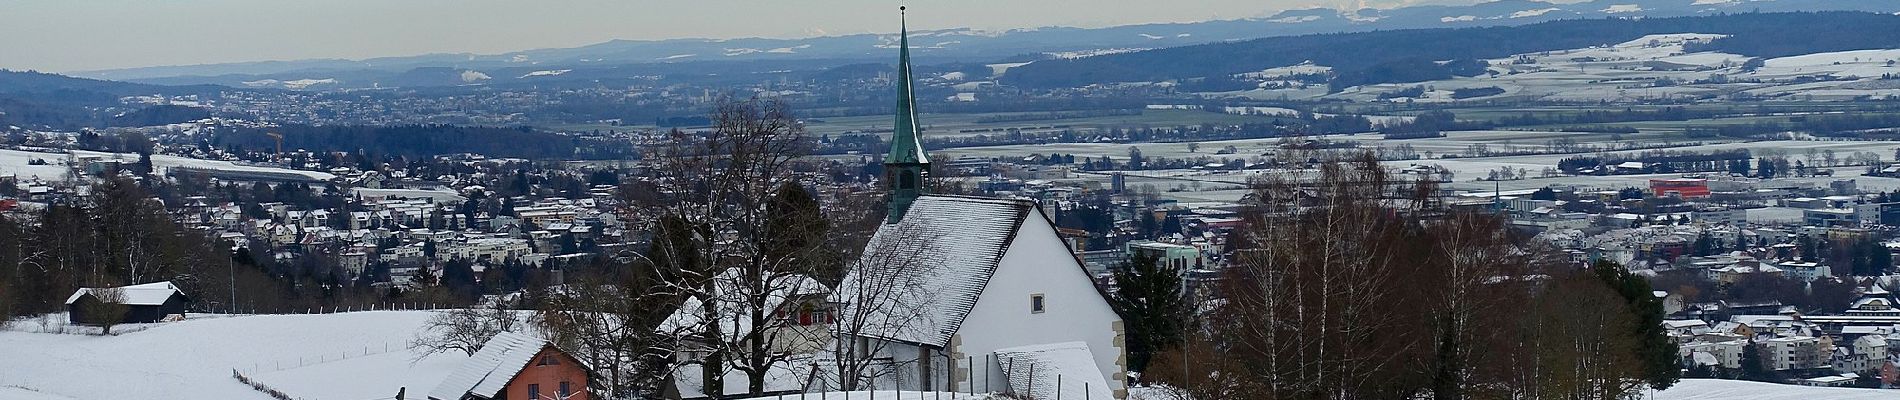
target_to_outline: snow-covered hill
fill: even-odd
[[[407,386],[412,396],[433,387],[465,358],[461,353],[433,355],[412,363],[414,355],[403,346],[431,315],[426,311],[377,311],[315,315],[202,316],[115,336],[102,336],[0,331],[0,358],[13,366],[0,373],[0,399],[112,400],[117,399],[259,399],[267,397],[233,378],[233,369],[297,398],[351,400],[393,397],[399,388]]]

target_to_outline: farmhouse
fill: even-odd
[[[168,281],[112,288],[80,288],[68,298],[65,303],[68,307],[70,323],[98,322],[86,313],[97,311],[101,297],[118,297],[112,303],[126,306],[122,323],[148,323],[161,321],[172,315],[183,315],[189,300],[178,288]]]
[[[543,339],[513,332],[502,332],[489,340],[474,354],[429,393],[429,400],[460,400],[543,399],[586,400],[590,398],[587,390],[589,371],[588,367]]]

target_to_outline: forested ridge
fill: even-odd
[[[1733,36],[1689,48],[1693,51],[1715,51],[1760,57],[1893,47],[1900,42],[1900,16],[1857,12],[1816,12],[1812,13],[1758,13],[1650,19],[1590,19],[1557,21],[1521,26],[1447,29],[1423,29],[1276,37],[1071,59],[1039,61],[1011,69],[1003,79],[1009,85],[1042,88],[1082,86],[1095,83],[1163,81],[1223,76],[1309,62],[1336,68],[1335,86],[1373,83],[1412,82],[1452,77],[1460,63],[1436,65],[1438,61],[1492,59],[1518,54],[1615,44],[1654,34],[1685,33],[1725,34]]]

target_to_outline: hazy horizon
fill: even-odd
[[[895,32],[897,5],[908,4],[912,29],[966,28],[996,30],[1059,26],[1083,28],[1260,17],[1291,9],[1389,7],[1424,4],[1466,4],[1478,0],[1212,0],[1186,3],[1121,0],[1012,2],[1005,0],[926,1],[836,0],[801,2],[752,2],[740,0],[710,0],[691,2],[637,2],[606,0],[576,0],[527,4],[502,0],[332,0],[195,0],[156,2],[131,0],[61,1],[15,0],[2,2],[9,12],[0,13],[0,36],[22,39],[0,41],[0,68],[64,73],[142,67],[318,59],[359,59],[441,53],[492,54],[546,48],[575,47],[615,40],[658,40],[680,38],[790,38]]]

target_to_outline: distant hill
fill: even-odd
[[[1034,88],[1073,87],[1102,83],[1180,81],[1203,78],[1219,79],[1231,75],[1310,62],[1335,68],[1334,87],[1374,83],[1411,82],[1448,78],[1469,64],[1449,61],[1500,58],[1517,54],[1615,44],[1653,34],[1695,33],[1732,35],[1692,49],[1764,57],[1850,50],[1900,47],[1900,15],[1853,12],[1823,12],[1819,13],[1753,13],[1690,17],[1629,19],[1618,18],[1553,21],[1523,26],[1405,30],[1278,37],[1068,59],[1042,60],[1011,69],[1003,78],[1005,84]]]
[[[217,84],[226,86],[304,90],[459,85],[551,84],[561,82],[590,82],[603,76],[624,77],[630,72],[649,73],[683,69],[689,73],[699,67],[771,64],[817,69],[857,63],[890,63],[895,42],[894,34],[862,34],[794,39],[739,38],[718,39],[616,40],[580,47],[529,50],[496,54],[435,54],[355,60],[323,59],[136,68],[73,73],[82,77],[166,84]],[[1466,6],[1420,6],[1391,9],[1334,10],[1322,9],[1291,10],[1260,18],[1088,28],[1049,27],[1000,31],[953,29],[913,32],[914,55],[920,63],[994,62],[1005,58],[1040,58],[1117,51],[1164,48],[1280,36],[1415,29],[1506,26],[1585,18],[1661,18],[1732,13],[1835,10],[1889,13],[1900,12],[1900,1],[1838,0],[1597,0],[1564,5],[1532,0],[1501,0]],[[461,79],[464,71],[480,73],[491,79]]]
[[[213,85],[179,86],[164,86],[80,78],[39,72],[0,70],[0,130],[9,126],[31,128],[73,129],[87,127],[132,126],[158,125],[199,119],[209,116],[209,112],[198,108],[170,105],[156,105],[148,107],[125,106],[119,99],[127,96],[150,95],[209,95],[232,89]]]

